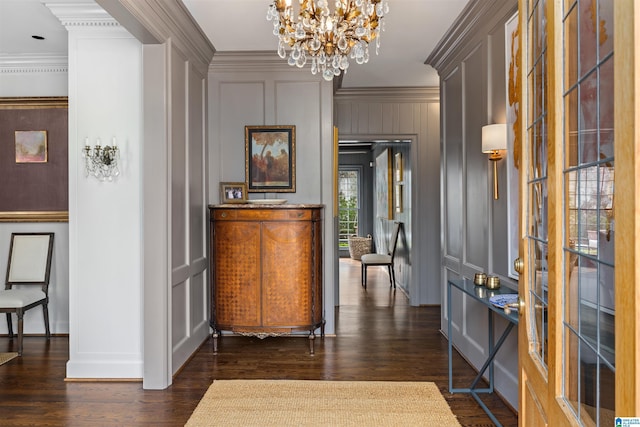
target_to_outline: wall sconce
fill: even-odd
[[[493,164],[493,195],[494,199],[499,199],[497,169],[497,162],[504,157],[502,151],[507,149],[507,129],[506,124],[493,124],[489,125],[483,126],[482,131],[482,152],[490,154],[489,159]]]
[[[100,139],[96,140],[97,144],[92,148],[89,144],[89,139],[85,137],[85,145],[82,151],[82,156],[85,160],[85,177],[91,175],[102,181],[111,181],[120,174],[119,167],[119,150],[116,144],[115,136],[112,141],[112,145],[100,146]]]

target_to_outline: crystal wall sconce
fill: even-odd
[[[120,155],[119,149],[116,144],[115,136],[112,141],[112,145],[100,146],[100,139],[96,139],[96,145],[92,147],[89,144],[89,139],[85,137],[85,145],[82,151],[82,156],[85,160],[85,176],[93,176],[102,181],[113,181],[120,173],[119,167]]]

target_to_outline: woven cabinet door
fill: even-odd
[[[312,260],[312,221],[269,221],[263,223],[262,231],[263,305],[262,321],[264,327],[283,327],[312,324],[310,318],[312,297],[311,272],[313,267]]]
[[[215,285],[213,290],[214,294],[216,317],[216,323],[220,329],[230,328],[234,326],[246,326],[253,327],[261,325],[260,312],[260,290],[261,286],[260,255],[260,223],[247,221],[215,221],[213,236]]]

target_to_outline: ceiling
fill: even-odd
[[[358,65],[352,62],[342,82],[342,88],[371,87],[390,87],[439,86],[437,72],[423,63],[469,0],[389,0],[390,11],[385,18],[385,30],[381,36],[381,49],[377,57],[372,50],[368,64]],[[233,51],[273,51],[276,56],[277,40],[272,32],[273,24],[265,19],[270,0],[182,0],[218,52]],[[67,56],[67,38],[66,31],[43,3],[47,0],[0,0],[0,61],[8,56]],[[31,35],[42,35],[46,40],[34,40]]]

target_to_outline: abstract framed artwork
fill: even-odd
[[[519,125],[519,101],[518,96],[520,88],[519,69],[519,36],[518,13],[516,12],[505,24],[505,51],[507,104],[506,109],[507,133],[507,210],[508,220],[507,224],[508,230],[508,260],[513,261],[518,257],[519,231],[518,213],[519,209],[519,168],[521,149],[518,132]],[[519,276],[512,262],[509,262],[508,276],[516,280]]]
[[[21,131],[15,130],[15,137],[16,163],[47,163],[47,130],[33,131]]]
[[[390,153],[390,149],[386,148],[375,158],[375,180],[376,202],[376,216],[382,218],[393,219],[392,188],[392,162]]]
[[[245,173],[248,192],[296,192],[295,154],[296,138],[295,125],[277,125],[275,126],[245,126]]]
[[[398,182],[403,182],[404,170],[403,161],[403,157],[402,152],[397,152],[394,156],[394,172],[395,181]]]
[[[395,213],[402,213],[403,211],[403,199],[404,185],[402,184],[397,184],[395,185],[394,196],[394,203]]]

